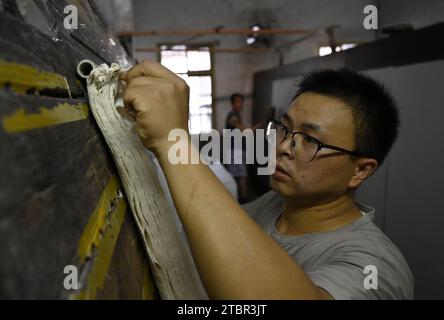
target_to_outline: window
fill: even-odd
[[[212,126],[213,98],[213,82],[212,59],[212,54],[210,46],[196,46],[174,45],[160,45],[160,63],[178,75],[186,81],[190,88],[189,121],[189,129],[191,134],[207,133],[211,130]]]
[[[354,43],[344,43],[344,44],[336,46],[335,51],[338,52],[347,50],[356,46],[358,44]],[[319,49],[319,56],[323,56],[328,55],[332,53],[331,47],[329,46],[321,46]]]

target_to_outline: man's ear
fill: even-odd
[[[356,160],[356,164],[354,173],[350,180],[349,184],[349,188],[357,188],[362,182],[363,181],[372,175],[376,170],[378,166],[378,161],[372,158],[360,158]]]

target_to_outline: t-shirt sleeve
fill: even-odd
[[[269,191],[261,196],[255,200],[242,205],[242,208],[247,212],[249,216],[255,220],[262,214],[264,210],[268,212],[267,210],[270,205],[274,205],[276,201],[274,198],[276,198],[276,193],[273,191]]]
[[[402,257],[398,257],[398,252],[385,252],[384,248],[379,249],[372,245],[359,244],[359,239],[353,244],[347,245],[339,250],[329,260],[326,264],[320,266],[313,270],[306,272],[309,277],[315,285],[329,293],[334,299],[339,300],[402,299],[413,299],[412,277],[409,269]]]

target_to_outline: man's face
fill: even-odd
[[[244,99],[241,97],[236,96],[234,99],[233,103],[233,107],[236,112],[241,112],[243,107]]]
[[[301,203],[309,206],[328,202],[347,192],[350,180],[354,173],[356,166],[353,159],[348,155],[329,149],[321,149],[310,163],[301,162],[293,156],[290,136],[278,145],[276,150],[277,164],[276,171],[271,178],[271,185],[274,190],[286,198],[300,199]],[[309,92],[302,94],[293,102],[288,111],[287,116],[282,119],[283,124],[292,131],[304,132],[316,138],[323,143],[341,147],[348,150],[354,150],[355,146],[353,117],[351,109],[345,106],[344,102],[336,98]]]

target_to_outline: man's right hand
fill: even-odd
[[[121,74],[120,79],[126,82],[126,87],[123,93],[123,98],[127,112],[135,118],[137,131],[145,147],[156,153],[161,152],[163,146],[168,145],[168,136],[170,131],[177,128],[182,129],[188,132],[188,115],[189,109],[188,105],[189,93],[189,89],[185,81],[169,70],[156,62],[146,60],[139,64],[135,65],[129,70]]]

